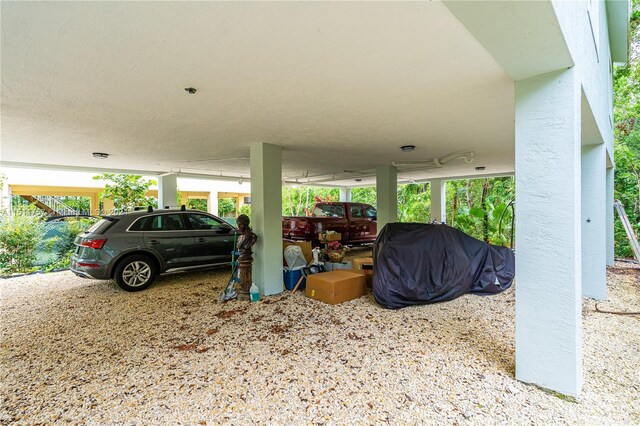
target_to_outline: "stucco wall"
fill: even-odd
[[[605,4],[602,0],[582,1],[560,1],[553,1],[553,6],[559,23],[574,63],[578,77],[598,127],[600,135],[606,146],[611,158],[613,158],[613,129],[611,61],[607,17]],[[592,25],[590,21],[590,15],[595,26],[597,49],[592,32]]]

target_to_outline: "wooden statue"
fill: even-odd
[[[242,213],[237,219],[237,226],[241,234],[236,243],[236,249],[239,253],[238,262],[238,266],[240,282],[240,291],[248,294],[252,283],[252,264],[253,260],[252,253],[252,247],[256,242],[258,237],[252,230],[250,226],[250,220],[248,216]]]

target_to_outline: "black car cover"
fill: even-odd
[[[484,295],[502,292],[510,287],[515,275],[515,259],[512,250],[506,247],[494,246],[478,240],[452,227],[443,224],[391,223],[386,225],[378,235],[373,247],[374,265],[373,288],[374,297],[384,308],[395,309],[412,305],[435,303],[454,299],[466,293],[480,294]]]

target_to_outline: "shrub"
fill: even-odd
[[[41,238],[43,234],[44,215],[38,211],[31,208],[27,207],[18,209],[10,215],[4,211],[0,216],[0,272],[5,273],[26,272],[30,272],[33,268],[36,257],[36,250],[41,242]]]

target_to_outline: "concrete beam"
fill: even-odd
[[[258,236],[258,241],[254,248],[253,279],[263,295],[271,295],[283,292],[282,227],[282,155],[280,146],[261,143],[255,143],[250,146],[251,189],[252,205],[251,220],[254,231]]]
[[[351,202],[351,188],[345,187],[344,188],[340,188],[340,201],[343,202]]]
[[[219,215],[218,204],[218,192],[214,190],[212,190],[209,194],[209,196],[207,202],[207,208],[209,213],[214,215],[217,216]]]
[[[389,165],[376,167],[376,181],[377,203],[377,227],[379,233],[387,223],[397,222],[397,171],[396,167]]]
[[[177,174],[167,174],[169,175],[159,176],[158,179],[158,208],[162,209],[167,206],[174,208],[178,207],[177,196]]]
[[[430,217],[431,221],[446,222],[446,180],[438,179],[430,179],[430,198],[431,210]]]
[[[602,143],[597,145],[582,145],[581,175],[581,192],[582,196],[581,205],[582,218],[581,222],[582,230],[582,296],[603,300],[607,298],[606,277],[606,225],[607,215],[606,210],[607,206],[606,199],[606,146]]]
[[[516,268],[516,379],[531,383],[569,395],[579,396],[583,381],[582,363],[581,244],[581,92],[574,68],[516,82],[515,146],[516,192],[516,237],[517,245]]]

